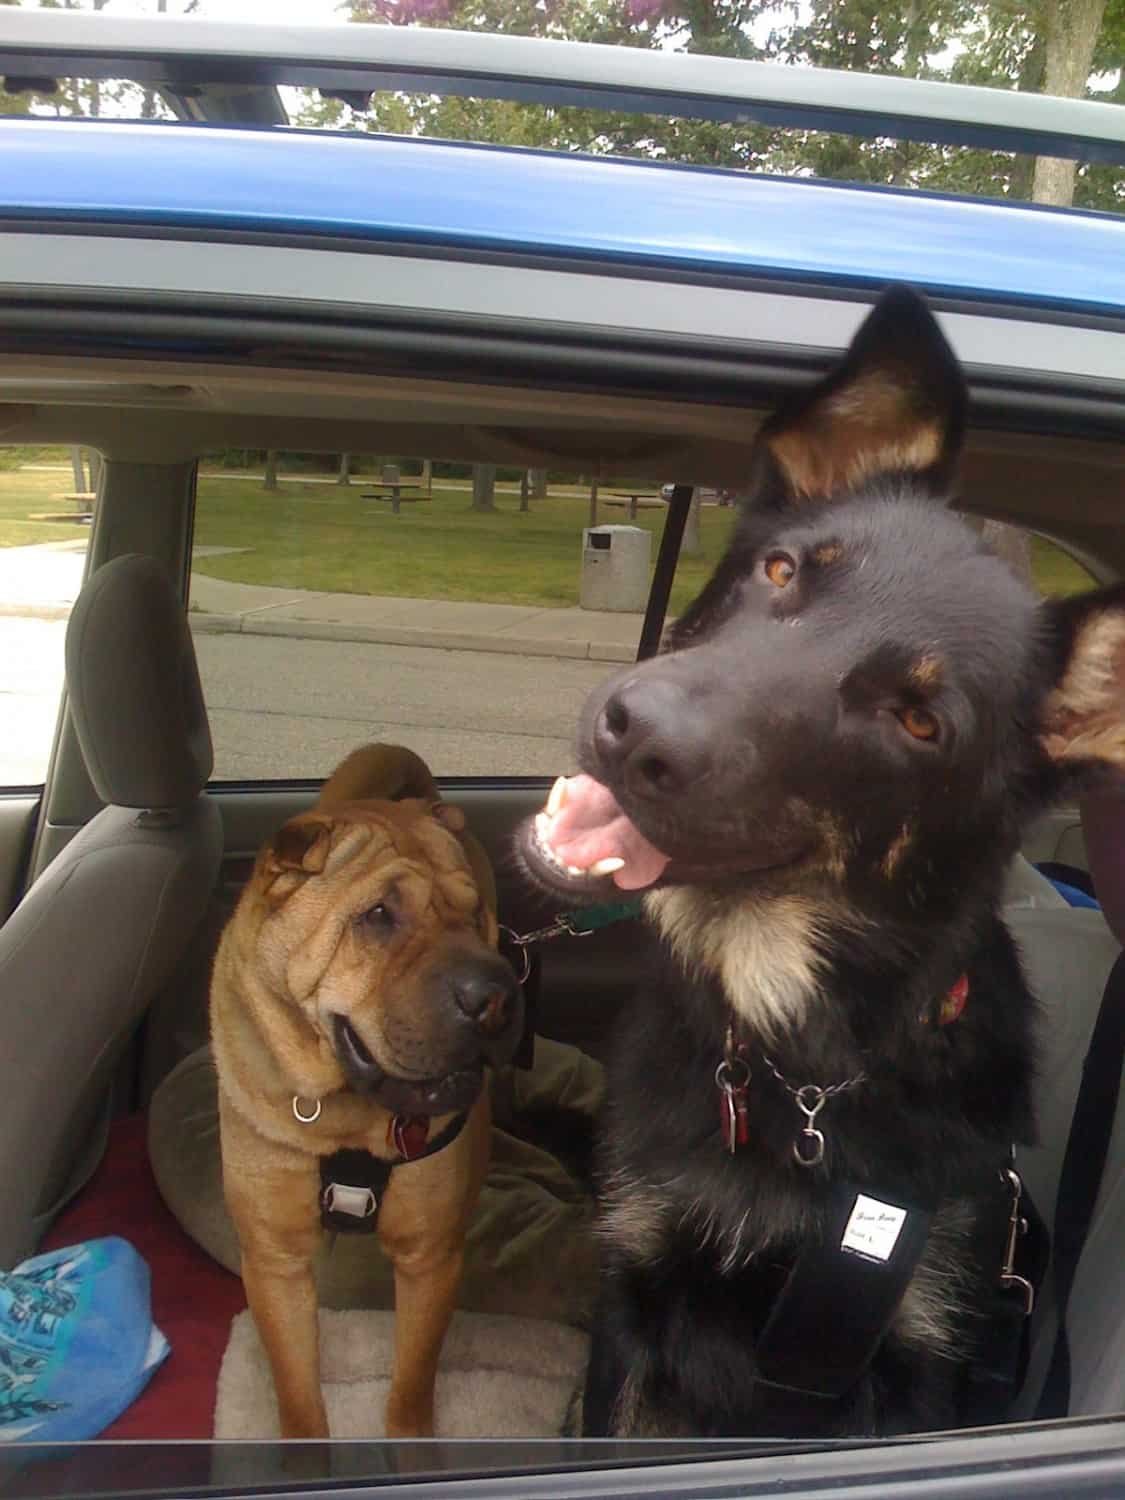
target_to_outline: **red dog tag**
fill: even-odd
[[[390,1143],[402,1158],[408,1161],[417,1157],[423,1153],[427,1143],[429,1131],[429,1118],[425,1116],[415,1116],[395,1115],[392,1120],[389,1133],[391,1138]]]

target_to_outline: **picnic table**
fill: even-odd
[[[628,507],[629,520],[636,520],[638,508],[658,508],[666,503],[660,495],[655,495],[649,492],[614,492],[605,498],[605,504],[619,508]]]
[[[361,499],[370,500],[389,501],[392,505],[392,513],[399,514],[402,501],[412,503],[429,499],[430,496],[421,485],[405,485],[396,483],[384,485],[377,490],[361,492]],[[404,490],[418,490],[417,494],[405,494]]]

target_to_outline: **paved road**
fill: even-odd
[[[195,637],[215,745],[215,776],[222,779],[325,775],[345,753],[370,737],[402,740],[427,758],[438,774],[555,774],[573,769],[572,741],[579,711],[588,692],[612,670],[599,662],[234,634]],[[64,622],[0,619],[0,786],[41,780],[50,745],[61,677]]]

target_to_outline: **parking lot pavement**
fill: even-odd
[[[555,774],[574,768],[573,736],[584,697],[614,668],[598,662],[356,642],[233,634],[196,637],[196,648],[212,725],[216,779],[321,777],[356,744],[375,737],[405,742],[427,758],[438,774]],[[41,782],[50,752],[62,683],[65,621],[0,616],[0,787]]]

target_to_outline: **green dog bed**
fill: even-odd
[[[532,1070],[504,1069],[492,1079],[493,1132],[490,1168],[469,1232],[459,1306],[468,1311],[545,1319],[581,1328],[588,1324],[596,1291],[597,1251],[592,1231],[593,1203],[588,1174],[588,1138],[603,1097],[604,1081],[601,1065],[573,1047],[537,1037]],[[160,1192],[185,1231],[220,1263],[238,1274],[241,1265],[237,1239],[222,1195],[216,1081],[209,1046],[188,1055],[162,1082],[153,1095],[149,1118],[149,1153]],[[343,1235],[326,1239],[316,1268],[321,1305],[337,1309],[394,1307],[392,1270],[373,1235]]]

